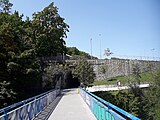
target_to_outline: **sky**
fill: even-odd
[[[145,56],[152,57],[160,57],[160,0],[10,0],[11,3],[13,3],[13,10],[16,10],[32,19],[32,14],[35,12],[42,11],[46,7],[52,2],[58,7],[58,10],[61,17],[65,18],[65,22],[70,26],[69,31],[65,40],[67,46],[73,47],[77,47],[79,49],[99,58],[105,58],[104,54],[104,50],[108,48],[113,52],[113,56],[129,56],[127,57],[141,56],[145,58]]]

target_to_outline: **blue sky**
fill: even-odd
[[[114,54],[112,55],[117,56],[119,55],[124,56],[124,55],[131,56],[143,56],[160,57],[160,0],[53,0],[41,0],[43,1],[37,0],[10,0],[14,5],[12,10],[17,10],[21,13],[32,18],[32,13],[43,10],[43,8],[47,6],[53,1],[59,9],[59,13],[61,17],[65,18],[65,22],[70,26],[70,31],[67,35],[66,44],[68,46],[74,46],[81,50],[86,52],[91,53],[91,46],[90,39],[92,39],[92,52],[94,56],[100,57],[100,50],[102,58],[104,58],[103,54],[105,49],[109,48]]]

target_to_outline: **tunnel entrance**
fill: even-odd
[[[80,86],[80,82],[79,82],[78,78],[72,78],[70,81],[69,88],[78,88]]]
[[[68,71],[65,76],[65,87],[63,88],[78,88],[80,85],[80,83],[77,77],[73,77],[72,72],[73,71]]]

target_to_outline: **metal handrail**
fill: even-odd
[[[29,102],[42,96],[51,92],[55,90],[56,89],[53,89],[51,90],[41,94],[27,99],[19,102],[11,105],[4,108],[0,109],[0,114],[1,114],[6,111],[10,111],[9,110],[21,105],[25,104]]]
[[[81,88],[81,90],[82,90],[90,96],[94,98],[100,102],[101,103],[108,106],[108,107],[116,112],[116,111],[120,113],[124,116],[131,119],[132,120],[141,120],[139,118],[131,114],[116,106],[108,102],[97,96],[93,94],[88,91],[85,90]],[[117,114],[118,114],[118,113],[117,112]]]
[[[60,93],[60,89],[55,89],[44,93],[28,99],[17,103],[10,106],[4,108],[0,110],[1,112],[0,119],[6,120],[11,119],[16,119],[20,120],[18,119],[25,120],[31,120],[36,116],[47,106],[51,103],[52,103],[52,101],[56,99],[57,95],[61,94]]]

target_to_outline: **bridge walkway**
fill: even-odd
[[[89,108],[80,95],[79,93],[78,95],[78,89],[67,89],[62,91],[63,96],[58,104],[48,119],[49,120],[96,120],[95,116],[93,114]]]
[[[48,119],[56,107],[59,102],[63,96],[62,94],[58,96],[57,96],[55,100],[49,105],[42,110],[33,120],[48,120]]]

